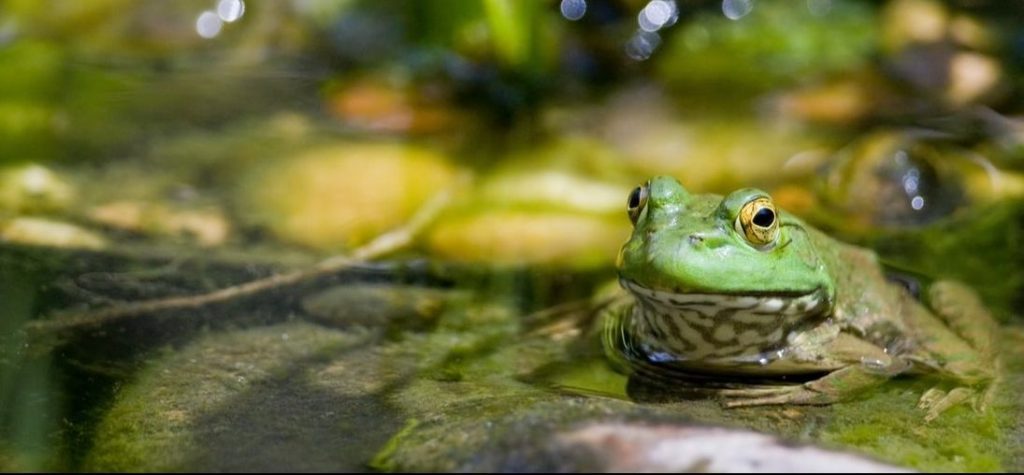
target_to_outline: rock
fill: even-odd
[[[93,447],[83,464],[86,470],[113,471],[357,471],[402,423],[401,416],[373,393],[407,374],[397,357],[389,358],[390,365],[381,365],[381,355],[366,349],[375,336],[367,331],[339,332],[299,321],[271,326],[205,336],[191,345],[157,359],[135,379],[134,383],[118,394],[111,409],[97,426]]]
[[[231,224],[220,210],[214,207],[203,209],[176,209],[161,203],[130,200],[121,200],[105,203],[89,209],[86,214],[94,221],[118,229],[150,235],[177,237],[186,237],[201,246],[206,247],[221,245],[227,240],[231,232]]]
[[[755,117],[731,117],[727,119],[713,116],[690,116],[672,105],[672,94],[655,86],[625,90],[610,98],[597,115],[606,118],[598,125],[584,130],[597,129],[601,138],[620,154],[633,174],[644,179],[654,175],[674,175],[687,189],[722,192],[773,181],[788,175],[788,163],[796,157],[831,148],[830,138],[823,134],[810,134],[776,119],[771,122]]]
[[[485,209],[449,218],[434,226],[425,239],[425,243],[432,254],[451,261],[496,265],[562,265],[574,267],[584,267],[610,264],[629,232],[629,223],[624,219],[611,219],[591,215],[559,211]]]
[[[0,170],[0,211],[10,211],[16,213],[29,213],[59,211],[66,209],[76,196],[76,189],[69,181],[47,167],[34,163],[29,163],[5,167]]]
[[[303,309],[319,322],[328,326],[344,328],[356,325],[377,326],[396,326],[404,328],[422,328],[435,322],[454,293],[432,288],[398,285],[382,283],[380,284],[349,284],[341,285],[304,297],[301,302]]]
[[[637,185],[621,176],[622,161],[605,145],[592,140],[563,139],[533,146],[510,156],[499,166],[480,179],[474,188],[427,231],[423,242],[432,254],[447,260],[485,266],[565,266],[575,268],[610,265],[630,230],[629,222],[624,218],[625,202],[631,189]]]
[[[879,472],[911,472],[911,470],[882,463],[849,453],[833,451],[806,445],[796,445],[762,433],[726,428],[677,425],[655,425],[631,423],[602,423],[598,422],[557,434],[553,438],[556,453],[562,452],[593,464],[599,472],[630,472],[766,472],[783,473],[806,472],[845,472],[856,473]]]
[[[812,447],[809,443],[798,445],[764,433],[718,426],[723,423],[735,424],[741,421],[764,425],[766,410],[755,414],[724,414],[713,404],[697,403],[684,407],[680,405],[640,405],[614,398],[570,395],[556,392],[526,392],[513,386],[488,391],[467,382],[438,382],[431,410],[424,407],[374,460],[374,468],[386,471],[554,473],[685,471],[752,471],[759,463],[764,471],[775,470],[810,471],[828,459],[839,470],[899,471],[896,467],[851,454]],[[816,417],[782,421],[774,427],[795,435]],[[792,460],[798,454],[807,456],[807,460]],[[427,395],[425,385],[416,392]],[[445,393],[460,399],[451,402]]]
[[[39,217],[20,217],[4,222],[0,222],[0,241],[31,245],[48,246],[67,248],[102,249],[107,246],[107,241],[103,236],[73,224]]]
[[[353,325],[342,331],[300,322],[212,334],[156,359],[121,392],[100,422],[83,470],[124,471],[227,471],[276,470],[328,471],[377,469],[385,471],[546,472],[702,470],[707,471],[903,471],[898,467],[827,448],[842,447],[921,470],[998,471],[1010,457],[1000,423],[1007,404],[1018,404],[1007,390],[999,394],[996,407],[984,415],[956,407],[928,425],[914,403],[930,381],[895,381],[862,399],[829,406],[786,406],[725,409],[712,397],[684,399],[663,391],[656,397],[640,398],[625,376],[611,371],[596,341],[533,335],[521,331],[518,315],[503,307],[446,309],[429,332],[386,333]]]
[[[568,210],[597,215],[612,214],[619,218],[624,209],[624,204],[631,188],[617,183],[612,183],[556,169],[539,166],[526,170],[504,172],[489,178],[481,187],[478,198],[490,203],[510,204]]]
[[[930,139],[923,134],[898,129],[873,132],[858,139],[832,156],[821,173],[824,177],[819,187],[829,213],[842,216],[840,223],[850,223],[852,228],[861,227],[860,233],[864,234],[887,228],[921,226],[948,216],[966,205],[967,198],[964,188],[964,175],[971,173],[988,175],[987,171],[971,160],[968,152],[946,143]]]
[[[341,250],[358,245],[405,222],[434,194],[455,182],[458,171],[443,155],[421,148],[389,143],[345,143],[316,147],[262,166],[254,166],[248,177],[242,179],[237,200],[238,211],[254,224],[263,225],[281,240],[321,250]]]
[[[926,380],[895,381],[861,399],[828,406],[771,406],[725,410],[714,397],[675,395],[663,388],[658,394],[640,394],[642,390],[611,371],[601,356],[577,343],[562,347],[553,340],[524,339],[488,352],[474,351],[441,375],[454,374],[458,377],[418,378],[390,397],[395,407],[402,407],[409,418],[407,424],[374,459],[374,468],[393,471],[524,472],[654,471],[692,469],[751,471],[755,463],[774,471],[901,470],[899,465],[924,471],[1000,471],[1004,463],[1012,463],[1003,435],[1006,400],[1013,395],[1006,390],[996,399],[1001,402],[984,414],[956,407],[936,420],[925,424],[923,411],[916,407],[917,397],[932,384]],[[700,464],[699,450],[703,440],[714,438],[714,444],[736,444],[736,451],[716,451],[725,456]],[[840,447],[896,465],[888,465],[848,453],[830,451]],[[674,458],[671,453],[681,449],[694,450],[687,455]]]

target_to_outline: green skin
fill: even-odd
[[[604,343],[611,359],[633,374],[683,386],[699,381],[716,388],[728,407],[773,404],[828,404],[841,401],[900,374],[938,374],[940,385],[924,393],[919,404],[929,421],[956,404],[968,402],[983,410],[991,396],[998,364],[993,347],[996,323],[967,286],[946,280],[933,283],[926,294],[927,307],[901,286],[887,280],[873,252],[839,242],[781,210],[776,210],[778,233],[770,243],[752,243],[737,225],[737,218],[745,204],[757,198],[771,200],[764,191],[741,189],[727,196],[691,195],[672,177],[655,177],[646,184],[647,201],[636,207],[634,231],[617,258],[621,284],[627,291],[609,308]]]

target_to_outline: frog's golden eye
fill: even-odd
[[[634,189],[630,194],[627,201],[627,211],[630,219],[633,224],[636,224],[640,216],[648,201],[649,189],[648,185],[646,184]]]
[[[776,209],[768,197],[758,197],[744,204],[740,211],[735,223],[735,228],[754,246],[760,248],[767,247],[774,243],[779,233],[779,222]]]

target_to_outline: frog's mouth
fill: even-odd
[[[621,285],[637,297],[638,303],[634,308],[633,333],[654,350],[678,355],[684,359],[701,359],[763,353],[784,346],[786,337],[796,327],[817,322],[832,306],[826,289],[817,288],[810,291],[723,293],[675,292],[648,288],[628,279],[620,279]]]

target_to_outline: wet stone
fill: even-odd
[[[861,456],[804,445],[796,445],[768,435],[751,431],[725,428],[662,424],[594,422],[582,425],[578,428],[561,432],[552,437],[547,451],[552,462],[559,461],[552,468],[563,468],[613,472],[777,472],[848,472],[853,473],[876,472],[910,472],[910,470],[878,462]],[[567,461],[574,461],[578,465],[565,467]]]
[[[799,444],[754,431],[705,425],[678,411],[640,406],[622,400],[565,397],[555,399],[535,398],[517,401],[516,409],[491,419],[472,416],[464,418],[454,415],[412,421],[375,462],[375,468],[390,471],[519,472],[613,472],[688,471],[739,472],[762,471],[771,472],[826,471],[853,472],[905,472],[910,470],[882,463],[860,455]],[[490,412],[486,401],[478,401],[482,413]]]
[[[1005,438],[1002,414],[1020,413],[1020,403],[1004,388],[990,412],[982,415],[960,407],[927,424],[915,404],[928,381],[897,381],[862,399],[826,407],[794,406],[723,409],[714,397],[670,394],[639,400],[625,377],[610,370],[598,343],[585,338],[564,340],[522,332],[508,308],[443,312],[433,330],[386,336],[381,327],[352,325],[342,330],[302,321],[206,335],[186,347],[162,355],[120,392],[96,431],[95,444],[82,469],[112,471],[346,471],[350,470],[512,472],[571,471],[900,471],[902,466],[917,470],[990,471],[1017,466],[1019,448]]]
[[[340,285],[305,297],[301,302],[302,307],[316,322],[332,327],[343,328],[355,325],[380,326],[393,325],[408,329],[422,329],[435,322],[452,298],[456,297],[456,293],[438,289],[415,286],[404,286],[383,283],[369,284]]]
[[[185,348],[159,358],[121,393],[97,429],[94,446],[83,466],[87,470],[114,471],[315,471],[366,470],[365,462],[403,424],[403,417],[373,392],[408,375],[399,355],[386,355],[387,364],[380,364],[385,356],[374,351],[375,332],[363,330],[340,332],[304,322],[291,322],[278,325],[207,336]]]

